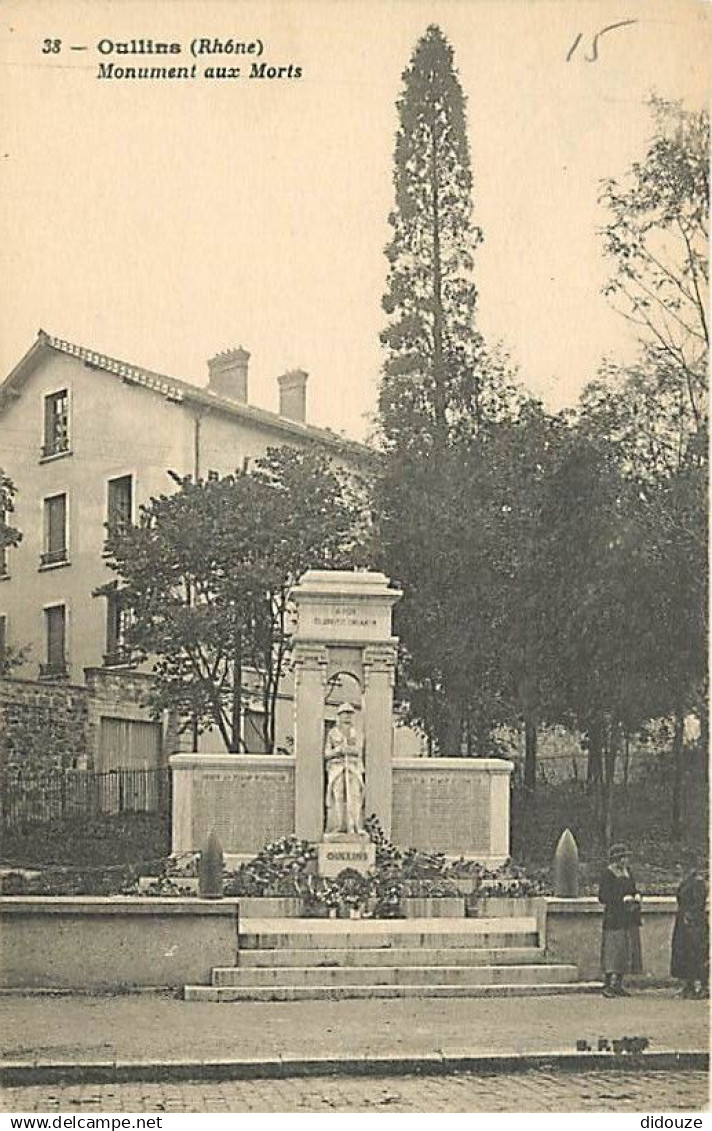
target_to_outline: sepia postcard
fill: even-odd
[[[707,434],[710,3],[692,0],[0,0],[0,689],[3,1104],[5,1111],[84,1116],[137,1112],[123,1126],[170,1127],[172,1113],[634,1113],[636,1127],[673,1127],[669,1113],[704,1113],[708,1102]]]

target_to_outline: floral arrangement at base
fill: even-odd
[[[451,863],[449,873],[453,880],[472,880],[472,895],[480,899],[497,897],[520,898],[550,893],[551,883],[545,870],[529,871],[511,861],[495,869],[490,869],[476,862],[462,859]]]
[[[169,898],[190,897],[195,897],[197,893],[195,884],[164,874],[163,876],[152,878],[149,883],[138,881],[123,890],[121,894],[126,895],[139,895],[145,897],[165,897]]]
[[[282,838],[265,846],[252,860],[242,865],[235,871],[226,875],[224,890],[225,896],[260,897],[304,897],[308,888],[307,877],[315,875],[317,854],[315,846],[305,841],[293,836]]]
[[[177,854],[168,858],[165,862],[164,875],[178,880],[198,877],[199,859],[200,854],[195,852]]]
[[[370,874],[364,875],[353,869],[346,869],[336,877],[331,878],[315,875],[308,877],[306,892],[303,896],[303,904],[307,915],[319,916],[323,914],[343,918],[367,917],[372,902],[374,886],[374,877]]]
[[[403,899],[459,898],[466,886],[468,902],[494,897],[522,897],[540,894],[548,889],[543,874],[531,876],[512,863],[493,870],[464,859],[449,863],[444,854],[397,848],[385,835],[377,817],[371,816],[365,821],[365,828],[376,849],[375,867],[367,876],[348,868],[332,879],[317,875],[317,851],[315,846],[294,836],[282,838],[265,846],[252,860],[225,874],[224,893],[225,897],[298,898],[307,916],[396,918],[403,916]],[[148,885],[132,886],[131,894],[171,896],[193,895],[198,868],[198,854],[190,853],[167,862],[164,872]]]

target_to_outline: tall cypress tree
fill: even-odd
[[[395,612],[402,648],[400,672],[410,718],[426,732],[435,753],[486,752],[494,726],[502,720],[501,674],[497,666],[493,604],[500,600],[501,572],[491,567],[499,554],[492,541],[501,534],[491,510],[496,491],[489,480],[498,421],[505,419],[509,391],[502,366],[490,357],[475,326],[474,252],[483,235],[473,222],[472,177],[463,92],[454,69],[453,51],[439,28],[431,25],[418,43],[403,77],[394,165],[395,206],[389,218],[393,234],[386,249],[388,276],[383,305],[389,320],[381,338],[386,352],[380,391],[380,422],[385,451],[377,510],[383,567],[403,585],[404,595]]]
[[[454,69],[452,49],[438,26],[431,25],[418,43],[404,76],[404,89],[398,102],[399,122],[395,150],[395,207],[388,219],[394,232],[386,251],[390,269],[383,305],[389,319],[381,338],[387,352],[380,392],[380,421],[387,446],[420,451],[448,444],[463,419],[477,430],[485,410],[481,378],[482,344],[474,326],[476,290],[473,280],[473,252],[483,236],[472,220],[472,178],[465,117],[465,97]]]

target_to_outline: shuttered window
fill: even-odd
[[[45,499],[44,504],[44,551],[41,556],[41,564],[46,565],[53,564],[67,560],[67,502],[65,493]]]
[[[263,713],[248,709],[244,712],[243,731],[243,736],[246,749],[249,753],[266,753],[267,749],[263,732]]]
[[[46,656],[48,668],[59,672],[66,666],[66,612],[64,604],[45,609],[46,645]]]
[[[103,716],[100,723],[99,742],[99,807],[102,812],[110,813],[127,812],[157,812],[160,808],[162,786],[161,769],[161,727],[157,723]]]

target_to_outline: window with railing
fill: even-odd
[[[132,524],[133,498],[133,484],[131,475],[127,475],[109,480],[107,496],[107,536],[112,537],[123,532]]]
[[[69,397],[68,390],[64,389],[44,397],[44,442],[42,448],[42,457],[48,457],[58,455],[69,451]]]
[[[50,606],[44,610],[45,622],[46,660],[40,667],[40,674],[42,678],[66,678],[67,674],[66,639],[66,610],[64,605]]]
[[[44,499],[44,547],[40,559],[41,566],[57,565],[68,561],[67,528],[67,501],[66,494],[59,494]]]

